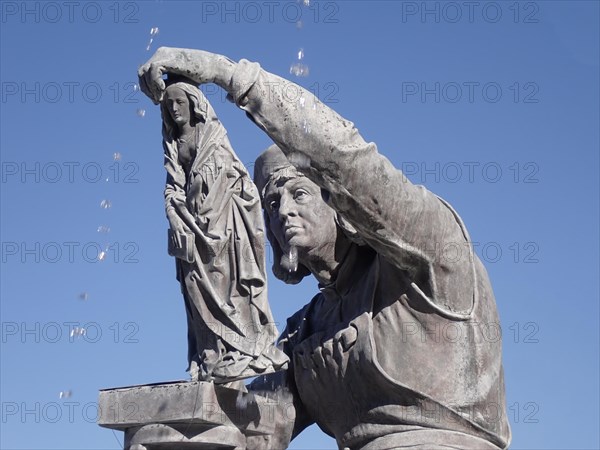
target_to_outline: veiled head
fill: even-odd
[[[207,117],[208,109],[208,103],[204,95],[196,85],[190,80],[180,77],[173,79],[167,80],[167,86],[166,91],[160,106],[163,123],[163,133],[172,139],[177,136],[179,127],[186,123],[190,123],[194,125],[199,122],[205,122]]]

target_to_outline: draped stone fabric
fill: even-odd
[[[231,85],[244,87],[235,101],[273,140],[280,150],[268,149],[255,166],[255,180],[261,190],[285,165],[284,157],[304,175],[322,188],[327,202],[360,238],[343,260],[336,279],[320,291],[306,307],[290,318],[279,343],[292,360],[287,375],[255,380],[251,389],[266,394],[273,392],[295,407],[294,421],[280,421],[280,436],[293,437],[313,422],[337,440],[340,449],[380,450],[400,448],[423,449],[503,449],[510,444],[510,429],[507,421],[498,316],[495,300],[487,272],[475,254],[465,224],[449,204],[421,186],[414,185],[381,154],[374,143],[366,143],[353,125],[302,88],[242,60],[236,67]],[[294,90],[303,101],[292,101],[286,93]],[[279,449],[288,444],[279,438]]]
[[[285,449],[291,440],[313,422],[336,440],[340,450],[441,449],[499,450],[508,448],[511,436],[506,410],[501,337],[495,298],[486,269],[475,253],[466,226],[451,206],[425,188],[413,184],[370,142],[366,142],[353,125],[300,86],[260,69],[260,65],[243,60],[238,63],[204,51],[162,48],[139,72],[142,89],[153,98],[159,97],[162,81],[157,66],[193,76],[198,80],[218,83],[277,146],[279,153],[263,154],[255,177],[261,191],[272,175],[285,165],[282,154],[297,171],[321,188],[322,198],[338,215],[337,233],[350,233],[351,242],[334,275],[307,305],[290,318],[278,344],[291,359],[288,370],[259,377],[249,387],[250,391],[266,397],[275,406],[268,420],[272,420],[277,431],[267,438],[247,438],[247,449]],[[393,91],[394,85],[388,82],[377,88],[385,95]],[[297,276],[287,282],[298,282]]]
[[[187,174],[178,159],[178,143],[166,123],[163,129],[163,142],[167,175],[165,194],[165,206],[170,221],[179,221],[190,237],[191,245],[189,258],[176,258],[177,278],[180,282],[185,302],[188,324],[188,363],[195,362],[200,368],[200,379],[224,381],[253,375],[280,368],[288,359],[273,345],[277,332],[267,300],[264,245],[264,229],[259,195],[245,168],[233,151],[224,128],[217,118],[212,108],[197,87],[183,86],[188,92],[191,88],[200,103],[197,108],[204,117],[195,127],[196,156]],[[168,114],[163,106],[163,117]]]

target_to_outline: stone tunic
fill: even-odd
[[[279,343],[293,361],[286,375],[261,378],[251,385],[253,390],[294,405],[293,421],[289,411],[279,419],[279,434],[269,448],[281,448],[307,425],[316,422],[323,430],[335,438],[340,448],[371,450],[399,448],[425,449],[448,448],[477,449],[507,448],[511,439],[506,413],[499,325],[495,300],[485,268],[474,253],[466,228],[457,213],[445,202],[421,186],[414,185],[379,152],[375,144],[365,142],[354,126],[306,91],[288,81],[262,70],[258,64],[242,60],[236,68],[229,90],[235,102],[275,141],[296,168],[328,192],[327,203],[352,226],[365,245],[355,245],[342,264],[336,281],[322,290],[307,306],[290,318]]]

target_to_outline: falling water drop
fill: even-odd
[[[109,200],[102,200],[100,203],[101,208],[106,209],[107,209],[111,208],[112,204],[111,203]]]
[[[139,117],[143,118],[144,117],[146,112],[145,109],[137,109],[136,113]]]
[[[110,231],[110,227],[105,225],[101,225],[97,228],[97,232],[100,233],[109,233]]]
[[[116,161],[120,161],[122,157],[121,153],[117,152],[113,153],[113,160]]]
[[[152,27],[150,31],[150,36],[151,36],[146,48],[146,52],[150,50],[155,37],[159,32],[159,28],[157,27]]]
[[[289,263],[288,268],[288,272],[293,273],[291,272],[296,272],[298,267],[298,258],[297,249],[296,247],[292,245],[289,249],[288,257]]]
[[[307,65],[300,63],[295,63],[290,66],[290,74],[292,74],[299,77],[307,77],[309,74],[309,68]]]
[[[242,393],[240,390],[236,398],[236,407],[238,411],[246,409],[249,405],[256,405],[256,401],[254,395],[251,393]]]
[[[305,118],[303,121],[303,127],[302,125],[303,130],[306,134],[310,134],[311,133],[311,129],[309,124],[307,120]]]
[[[86,292],[80,292],[82,293],[78,294],[78,299],[83,301],[87,301],[89,297],[89,294]]]
[[[300,48],[297,53],[297,61],[299,62],[293,63],[290,67],[290,73],[296,76],[301,77],[305,77],[309,75],[309,69],[308,65],[307,65],[302,62],[305,58],[305,54],[303,48]]]
[[[76,326],[71,330],[70,335],[71,338],[75,337],[79,337],[87,335],[86,334],[86,330],[84,327],[80,327]]]
[[[67,391],[63,391],[59,392],[59,399],[70,398],[72,395],[72,391],[70,390],[65,390]]]

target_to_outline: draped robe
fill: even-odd
[[[169,221],[179,221],[189,238],[191,258],[176,258],[177,278],[180,282],[185,303],[188,325],[188,361],[191,366],[194,360],[200,368],[200,379],[222,381],[250,376],[282,367],[287,361],[287,357],[273,345],[277,332],[267,300],[263,217],[258,193],[245,168],[233,151],[222,125],[209,104],[204,100],[205,121],[197,124],[195,128],[196,154],[188,173],[178,161],[178,141],[163,126],[163,143],[167,176],[165,192],[165,205]]]

